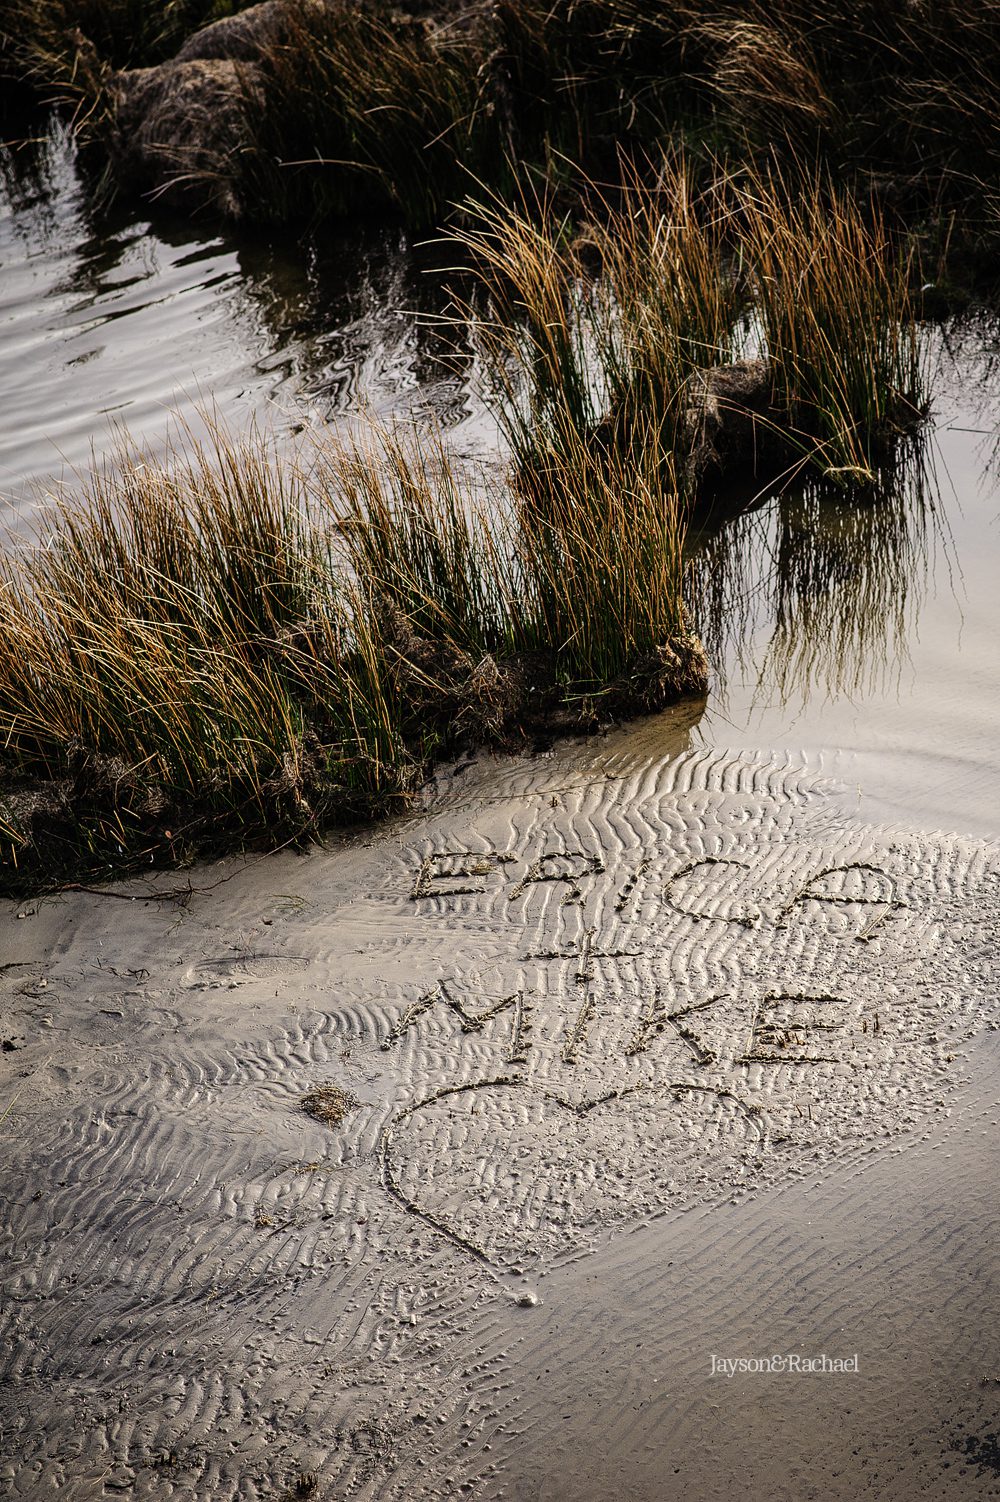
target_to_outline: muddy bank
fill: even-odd
[[[995,1014],[1000,862],[992,846],[869,828],[793,764],[690,749],[681,713],[642,732],[527,760],[470,764],[440,784],[421,813],[357,844],[195,873],[185,903],[76,895],[3,913],[2,1122],[6,1148],[3,1427],[10,1494],[260,1497],[604,1496],[626,1476],[631,1497],[713,1496],[722,1477],[756,1497],[853,1497],[869,1475],[887,1497],[991,1495],[995,1389],[982,1386],[982,1291],[993,1277],[985,1148],[995,1142],[996,1088],[978,1065]],[[709,1378],[709,1356],[760,1356],[764,1348],[860,1357],[857,1376],[773,1386]]]

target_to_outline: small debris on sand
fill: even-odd
[[[327,1083],[313,1088],[301,1097],[301,1108],[309,1115],[329,1126],[338,1126],[342,1123],[349,1111],[359,1104],[358,1098],[350,1092],[334,1084]]]

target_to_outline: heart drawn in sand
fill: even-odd
[[[505,1077],[444,1089],[402,1111],[388,1126],[382,1140],[383,1185],[397,1200],[448,1239],[487,1263],[510,1268],[579,1248],[605,1228],[643,1220],[701,1196],[742,1184],[763,1148],[766,1127],[761,1113],[725,1089],[688,1082],[632,1086],[577,1104],[518,1078]]]

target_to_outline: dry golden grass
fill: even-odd
[[[877,460],[894,438],[919,422],[925,402],[919,345],[910,296],[910,268],[893,246],[874,205],[863,210],[849,195],[823,183],[806,194],[777,179],[756,177],[742,193],[743,243],[756,290],[756,307],[773,367],[776,401],[790,428],[816,444],[814,459],[822,471],[871,482]]]
[[[179,862],[206,850],[300,839],[327,823],[382,815],[406,800],[435,756],[463,744],[509,741],[538,724],[587,726],[600,715],[651,707],[705,687],[704,656],[686,628],[681,595],[683,526],[655,480],[625,473],[612,491],[602,476],[582,494],[570,469],[560,507],[548,510],[504,493],[472,495],[453,472],[440,444],[422,449],[385,430],[354,446],[322,443],[299,464],[281,460],[259,432],[237,441],[218,429],[212,442],[162,465],[125,441],[117,456],[85,480],[81,493],[45,514],[35,549],[0,557],[0,806],[7,884]]]
[[[451,237],[471,260],[478,296],[458,304],[459,320],[471,329],[501,422],[525,477],[578,461],[597,435],[613,446],[612,464],[641,465],[650,439],[669,460],[679,446],[686,380],[692,371],[733,359],[735,327],[745,297],[739,279],[731,273],[726,242],[728,211],[698,199],[688,164],[680,154],[664,157],[652,179],[626,167],[620,189],[611,196],[588,184],[586,214],[575,224],[545,197],[524,198],[513,210],[495,198],[466,204],[471,222]],[[665,489],[673,490],[681,465],[676,463]]]
[[[459,320],[471,328],[525,487],[540,488],[551,469],[579,463],[584,452],[605,454],[611,469],[639,464],[653,442],[667,470],[659,487],[677,495],[691,477],[691,377],[696,370],[732,364],[748,342],[768,358],[773,392],[772,427],[787,447],[824,471],[866,479],[887,442],[919,420],[923,399],[918,345],[909,291],[910,267],[893,246],[876,210],[818,178],[788,182],[773,174],[717,175],[710,190],[697,192],[693,167],[676,151],[643,175],[627,167],[620,191],[612,196],[589,186],[583,223],[575,226],[543,196],[510,209],[494,199],[467,205],[473,222],[452,237],[471,258],[479,295],[459,304]]]

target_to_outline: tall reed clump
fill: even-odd
[[[757,309],[771,362],[776,405],[783,421],[805,441],[815,441],[814,460],[824,472],[874,483],[874,469],[892,441],[920,421],[923,408],[921,356],[910,296],[910,268],[892,243],[874,206],[863,212],[857,201],[828,184],[814,184],[809,193],[793,192],[787,183],[756,179],[741,191],[742,242],[754,275]]]
[[[525,588],[516,594],[513,615],[516,645],[531,658],[544,658],[552,642],[560,643],[556,666],[562,677],[564,702],[577,700],[588,717],[596,704],[610,714],[652,709],[681,695],[703,693],[708,668],[699,642],[691,633],[683,603],[685,514],[669,452],[650,422],[611,458],[569,432],[548,459],[544,486],[525,487],[518,511],[518,554]]]
[[[435,445],[422,452],[390,432],[346,447],[323,441],[303,466],[280,462],[259,434],[235,444],[225,436],[164,467],[129,445],[90,477],[81,496],[48,514],[37,549],[0,558],[0,830],[6,887],[180,862],[212,850],[301,839],[326,823],[375,817],[401,806],[436,757],[463,744],[515,743],[529,730],[591,726],[599,716],[653,707],[706,687],[704,656],[686,626],[681,595],[683,525],[652,484],[643,489],[636,476],[580,500],[569,490],[555,513],[496,492],[470,491]]]
[[[343,815],[362,814],[410,788],[412,775],[381,669],[350,591],[337,588],[327,536],[309,522],[304,486],[295,472],[277,465],[259,437],[235,446],[220,437],[213,447],[164,469],[130,446],[89,478],[81,498],[61,504],[43,525],[41,545],[25,557],[6,552],[0,565],[0,765],[9,793],[13,859],[24,842],[28,859],[52,870],[184,857],[193,850],[267,833],[279,840],[311,828],[336,807]]]
[[[706,434],[713,424],[726,461],[744,465],[751,479],[759,448],[846,478],[869,480],[887,445],[920,420],[923,402],[919,347],[909,293],[909,267],[896,251],[878,215],[820,180],[794,186],[774,178],[720,176],[707,190],[696,191],[693,169],[681,153],[672,153],[646,182],[631,168],[614,198],[591,189],[581,223],[574,227],[544,200],[510,209],[495,201],[468,205],[474,221],[452,236],[471,259],[478,296],[460,302],[459,319],[472,328],[490,391],[515,456],[522,487],[545,490],[552,470],[558,491],[566,455],[603,454],[609,474],[636,461],[652,440],[668,469],[662,487],[693,504],[706,466]],[[705,378],[705,372],[722,372],[750,352],[760,357],[740,366],[741,383]]]
[[[683,479],[687,381],[693,371],[734,359],[734,328],[745,298],[726,245],[725,213],[696,191],[692,168],[679,153],[664,158],[651,186],[630,168],[613,198],[588,185],[586,212],[575,227],[545,199],[525,200],[513,209],[495,200],[468,205],[472,222],[452,236],[470,258],[479,298],[460,303],[459,318],[471,326],[489,388],[524,481],[555,469],[558,484],[567,464],[596,448],[610,457],[609,481],[616,465],[644,467],[651,445],[670,465],[668,492]]]
[[[325,484],[347,507],[341,524],[354,577],[366,581],[374,616],[417,691],[439,693],[445,685],[460,724],[476,722],[495,735],[506,721],[534,725],[592,724],[598,717],[647,709],[704,689],[706,669],[700,646],[689,632],[683,601],[683,518],[675,495],[665,489],[655,443],[635,452],[646,456],[612,473],[583,446],[563,454],[544,494],[487,493],[475,500],[459,491],[447,463],[436,454],[434,474],[413,450],[381,436],[377,455],[356,448],[348,460],[334,454],[335,484]]]

